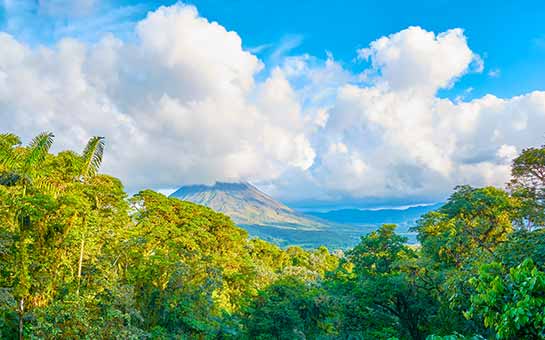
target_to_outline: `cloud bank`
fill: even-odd
[[[464,74],[484,71],[483,60],[469,47],[463,30],[455,29],[436,34],[415,26],[379,39],[355,53],[371,65],[361,74],[353,74],[329,54],[325,60],[307,55],[287,57],[269,68],[253,54],[243,49],[240,36],[217,23],[201,18],[194,6],[179,5],[158,8],[135,26],[135,40],[126,41],[111,34],[92,44],[72,39],[62,39],[50,47],[32,47],[6,33],[0,33],[0,110],[1,130],[17,132],[27,139],[45,129],[57,133],[57,149],[78,148],[92,135],[106,136],[108,143],[104,170],[123,179],[131,191],[146,187],[169,188],[183,184],[246,180],[261,183],[270,193],[287,200],[369,200],[378,198],[421,199],[441,199],[457,184],[502,185],[508,178],[510,160],[524,147],[541,143],[545,129],[545,92],[535,92],[505,99],[489,95],[469,101],[440,98],[436,92],[450,87]]]

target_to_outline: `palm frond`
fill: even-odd
[[[0,133],[0,150],[7,150],[12,148],[17,145],[21,144],[19,137],[14,134],[10,133]]]
[[[89,177],[93,176],[97,174],[99,169],[102,162],[104,149],[104,137],[95,136],[90,139],[85,148],[82,154],[82,160],[83,162],[80,176]]]
[[[49,178],[41,178],[39,179],[33,183],[34,187],[42,192],[45,192],[52,195],[56,197],[59,195],[63,188],[58,183],[53,180]]]
[[[16,162],[16,158],[13,151],[14,147],[21,144],[20,138],[15,135],[10,133],[4,133],[0,135],[0,169],[9,169],[13,168]]]
[[[34,138],[28,146],[29,152],[24,161],[24,167],[23,172],[27,173],[37,166],[41,162],[45,159],[53,142],[54,137],[53,133],[49,132],[43,132]]]

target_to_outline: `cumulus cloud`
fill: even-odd
[[[356,53],[371,66],[358,75],[350,71],[329,52],[324,58],[309,55],[281,56],[269,66],[245,49],[238,34],[200,16],[195,7],[179,4],[152,12],[134,27],[135,38],[128,41],[110,34],[93,43],[64,38],[50,47],[32,47],[6,33],[0,33],[0,112],[1,130],[18,132],[27,140],[44,129],[57,133],[57,150],[81,147],[91,135],[104,135],[109,143],[103,170],[122,178],[131,191],[146,187],[165,189],[191,183],[249,180],[259,184],[271,194],[286,200],[320,200],[367,201],[376,199],[421,200],[442,199],[458,184],[502,186],[509,176],[509,163],[523,147],[541,144],[545,125],[545,92],[534,92],[510,98],[499,98],[491,94],[471,100],[440,98],[436,92],[450,87],[467,73],[484,71],[483,61],[469,46],[463,30],[454,29],[437,34],[415,26],[378,39]]]
[[[28,138],[42,130],[51,130],[58,133],[58,148],[77,147],[92,135],[104,135],[109,142],[105,170],[123,178],[131,189],[148,186],[167,187],[186,183],[211,182],[215,180],[258,180],[276,177],[289,167],[305,169],[312,165],[315,155],[304,133],[304,125],[299,106],[281,70],[274,72],[264,82],[256,84],[254,77],[264,67],[256,57],[242,49],[240,36],[216,23],[212,23],[201,17],[193,6],[178,5],[159,8],[136,26],[137,42],[127,43],[110,36],[91,46],[75,40],[64,39],[52,48],[30,48],[6,33],[0,34],[0,44],[5,52],[0,57],[0,118],[4,123],[1,129],[17,131]]]
[[[367,48],[359,50],[360,57],[370,59],[373,75],[370,85],[351,84],[339,86],[334,105],[329,110],[329,119],[320,134],[320,144],[329,145],[328,152],[319,153],[322,161],[310,170],[327,187],[327,191],[344,193],[356,198],[398,197],[443,198],[455,185],[463,184],[503,186],[509,175],[510,162],[524,146],[540,144],[545,125],[545,92],[535,92],[504,100],[490,95],[470,101],[443,99],[436,96],[437,90],[449,87],[463,74],[483,71],[482,61],[469,47],[462,30],[454,29],[437,35],[417,27],[411,27],[393,35],[376,40]],[[342,152],[331,152],[338,149],[339,142],[343,145]]]
[[[477,72],[482,71],[483,67],[481,58],[470,50],[462,29],[452,29],[436,35],[419,27],[410,27],[402,31],[379,39],[371,43],[369,47],[358,50],[359,58],[371,60],[374,71],[378,74],[376,79],[377,85],[381,85],[391,90],[396,91],[410,90],[435,91],[440,88],[447,88],[459,77],[469,70],[468,66],[473,62]]]

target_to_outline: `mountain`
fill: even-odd
[[[307,212],[307,214],[346,228],[352,227],[362,234],[373,230],[383,224],[396,224],[398,233],[408,238],[408,242],[412,244],[417,243],[416,233],[410,231],[410,228],[416,225],[417,220],[423,215],[431,211],[437,210],[444,203],[435,203],[435,204],[410,207],[403,209],[380,209],[376,210],[364,209],[342,209],[325,212]]]
[[[331,249],[351,247],[358,243],[361,236],[378,228],[381,224],[388,223],[398,224],[398,232],[408,237],[411,243],[417,242],[414,233],[409,232],[409,228],[414,225],[418,218],[429,211],[437,209],[440,205],[421,206],[404,209],[365,210],[359,209],[343,209],[326,212],[308,212],[304,214],[294,210],[270,197],[249,183],[226,183],[218,182],[213,185],[196,185],[184,186],[169,196],[203,205],[230,216],[235,223],[248,231],[251,236],[258,237],[282,246],[297,245],[307,248],[314,248],[325,245]]]
[[[386,223],[397,224],[411,222],[415,222],[419,217],[428,212],[438,209],[443,203],[437,203],[430,205],[425,205],[410,207],[403,209],[383,209],[375,210],[353,209],[346,209],[334,210],[326,212],[307,212],[307,214],[326,220],[337,223],[362,224],[381,224]]]
[[[202,185],[183,186],[170,196],[207,206],[219,212],[221,212],[231,217],[235,223],[245,225],[272,225],[281,228],[293,228],[314,230],[325,227],[317,221],[307,218],[267,195],[249,183],[224,183],[218,182],[212,186]]]
[[[197,185],[183,186],[169,196],[207,206],[231,217],[236,224],[246,229],[250,234],[283,246],[292,245],[299,245],[305,247],[316,247],[326,244],[333,247],[345,247],[345,241],[341,232],[335,229],[332,223],[325,222],[316,217],[307,216],[292,209],[270,197],[249,183],[228,183],[218,182],[213,185]]]

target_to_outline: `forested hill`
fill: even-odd
[[[418,206],[399,209],[385,208],[387,209],[377,209],[373,210],[369,209],[341,209],[324,212],[318,212],[312,211],[306,213],[319,218],[336,223],[351,224],[357,224],[398,223],[416,222],[421,216],[429,212],[437,209],[441,207],[444,203],[438,203],[434,204]]]
[[[322,230],[327,228],[327,225],[316,219],[313,219],[297,212],[267,195],[249,183],[226,183],[218,182],[213,185],[197,185],[183,186],[169,196],[176,198],[207,206],[214,210],[225,214],[231,217],[235,223],[240,225],[267,226],[276,228],[306,230]]]
[[[82,152],[65,151],[53,156],[49,151],[54,139],[51,133],[42,133],[25,147],[14,134],[0,134],[0,338],[11,339],[413,339],[539,339],[545,336],[545,147],[525,149],[512,163],[512,180],[506,188],[459,186],[441,207],[424,215],[415,226],[420,247],[407,246],[405,237],[395,233],[395,225],[385,225],[362,237],[356,246],[345,252],[330,253],[324,246],[310,251],[295,246],[283,249],[259,239],[249,239],[246,231],[234,225],[231,219],[206,207],[172,198],[147,189],[129,198],[119,180],[99,172],[104,148],[104,138],[93,137]]]
[[[409,228],[414,226],[419,217],[438,208],[443,204],[411,207],[404,209],[390,209],[372,210],[350,209],[335,210],[326,212],[298,212],[277,201],[249,183],[228,183],[218,182],[212,185],[193,185],[183,186],[169,196],[207,206],[230,217],[236,224],[249,232],[251,236],[255,236],[284,247],[292,245],[297,245],[306,248],[315,248],[324,245],[332,249],[344,249],[352,247],[358,243],[361,235],[376,229],[383,223],[395,223],[399,225],[398,232],[402,234],[410,234],[409,243],[417,243],[413,233],[409,233]]]
[[[363,228],[356,228],[352,226],[342,226],[330,221],[321,220],[315,217],[302,214],[273,199],[249,183],[225,183],[219,182],[212,185],[191,185],[182,187],[169,196],[176,198],[204,205],[229,216],[236,224],[249,232],[252,237],[258,237],[262,239],[284,247],[296,245],[306,248],[315,248],[325,245],[333,249],[347,248],[356,244],[361,234],[367,231]]]

